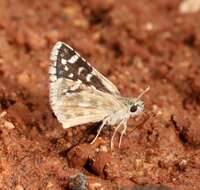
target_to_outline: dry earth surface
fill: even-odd
[[[54,1],[42,0],[38,1],[20,0],[0,0],[0,189],[5,190],[65,190],[69,189],[74,190],[94,189],[99,190],[115,189],[126,190],[165,190],[169,189],[180,190],[200,190],[200,153],[199,149],[200,141],[200,11],[181,11],[182,0],[142,0],[138,1],[122,0],[58,0]],[[48,92],[48,80],[49,54],[54,43],[59,40],[64,41],[72,46],[94,66],[116,85],[124,96],[137,96],[148,84],[152,89],[143,97],[146,113],[134,119],[130,119],[128,130],[123,140],[121,148],[117,148],[120,132],[116,137],[114,150],[110,151],[110,138],[114,132],[114,127],[107,126],[93,146],[89,143],[94,137],[96,133],[95,125],[86,125],[64,130],[53,114],[49,105]],[[135,125],[140,127],[133,131]],[[151,185],[151,187],[142,187],[146,185]]]

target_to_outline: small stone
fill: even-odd
[[[78,174],[73,176],[70,176],[69,179],[69,189],[72,190],[86,190],[86,183],[87,183],[85,175],[84,175],[81,173]]]
[[[4,123],[4,127],[8,129],[14,129],[16,127],[10,122],[5,120]]]
[[[182,1],[179,7],[180,14],[181,13],[194,13],[199,11],[200,9],[200,1],[198,0],[186,0]]]
[[[151,31],[155,28],[154,27],[153,23],[149,22],[148,23],[147,22],[145,26],[146,30]]]

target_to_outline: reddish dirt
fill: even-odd
[[[84,0],[52,1],[42,0],[38,1],[20,0],[0,0],[0,138],[0,190],[31,190],[42,189],[54,190],[79,189],[109,189],[155,189],[200,190],[200,79],[200,13],[186,14],[179,14],[180,0],[156,0],[152,1],[144,0],[137,1],[119,0]],[[89,144],[96,134],[95,128],[91,125],[81,126],[65,130],[61,126],[53,114],[49,105],[48,94],[48,78],[49,54],[54,43],[59,40],[64,41],[73,47],[107,77],[116,84],[124,96],[136,96],[148,85],[152,88],[143,98],[147,115],[143,114],[137,118],[129,120],[129,126],[120,150],[117,146],[120,133],[116,137],[114,150],[110,151],[110,139],[115,128],[110,126],[104,130],[94,145]],[[136,125],[140,125],[137,129],[131,132]],[[141,187],[149,184],[152,187]]]

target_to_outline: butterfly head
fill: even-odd
[[[129,109],[129,115],[132,117],[137,115],[142,112],[143,112],[144,108],[144,102],[139,99],[142,97],[148,90],[149,92],[150,87],[147,87],[146,89],[142,91],[140,95],[136,98],[130,99],[127,100],[127,102]]]
[[[142,112],[143,112],[144,108],[144,102],[140,100],[134,99],[130,99],[128,100],[129,114],[132,118],[133,117],[137,115]]]

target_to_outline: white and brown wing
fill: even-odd
[[[62,123],[64,128],[67,128],[82,124],[101,121],[115,112],[122,108],[121,102],[116,98],[110,94],[99,91],[92,88],[85,87],[85,84],[80,84],[78,88],[73,90],[69,87],[67,91],[65,86],[70,86],[70,81],[67,79],[60,79],[59,85],[58,92],[58,97],[59,97],[56,101],[51,104],[55,114],[60,122]]]
[[[90,65],[90,64],[68,45],[62,42],[57,42],[54,46],[52,50],[50,59],[52,60],[53,64],[51,65],[49,73],[50,73],[50,79],[54,80],[56,75],[57,80],[58,78],[62,78],[69,79],[75,81],[80,81],[87,86],[92,86],[98,90],[105,92],[110,93],[114,95],[119,95],[119,92],[116,86]]]
[[[63,125],[64,128],[75,126],[81,124],[92,122],[97,122],[102,120],[116,110],[116,111],[120,109],[121,103],[116,97],[119,93],[119,92],[115,86],[96,70],[90,66],[91,65],[69,46],[61,42],[57,42],[53,49],[51,53],[51,58],[52,64],[49,69],[50,85],[50,102],[53,110],[58,119]]]

